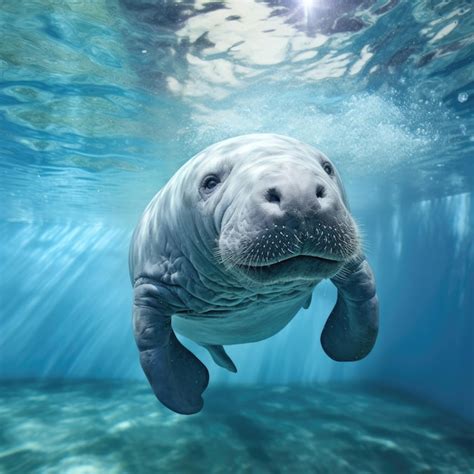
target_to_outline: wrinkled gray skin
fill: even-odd
[[[315,149],[291,138],[269,134],[253,134],[226,140],[207,148],[185,164],[153,199],[144,212],[133,235],[130,252],[130,270],[134,291],[133,324],[142,367],[158,399],[169,408],[179,413],[190,414],[200,411],[203,405],[202,394],[208,383],[208,372],[205,366],[177,340],[176,332],[206,347],[217,364],[235,372],[235,366],[223,349],[222,345],[254,342],[270,337],[287,325],[300,308],[309,306],[313,289],[323,279],[330,278],[338,290],[337,302],[322,332],[321,343],[326,353],[336,361],[355,361],[367,356],[375,343],[378,327],[378,306],[373,274],[361,250],[358,230],[350,214],[340,178],[327,157]]]

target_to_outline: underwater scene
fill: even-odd
[[[469,0],[274,0],[179,1],[157,0],[0,0],[0,473],[71,473],[474,473],[474,4]]]

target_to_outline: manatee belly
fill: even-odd
[[[296,314],[301,307],[301,300],[284,303],[277,307],[273,306],[265,307],[260,309],[250,308],[244,310],[227,313],[215,314],[211,316],[201,315],[187,315],[183,318],[175,314],[172,319],[173,329],[178,333],[198,343],[224,345],[239,344],[259,341],[272,336],[285,327]]]

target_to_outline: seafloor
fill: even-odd
[[[157,402],[147,386],[139,383],[111,382],[77,382],[73,383],[4,383],[0,389],[0,471],[7,473],[218,473],[445,473],[452,474],[474,472],[474,426],[426,404],[387,391],[339,386],[312,388],[282,387],[211,388],[205,393],[205,411],[193,416],[181,416],[168,411]]]

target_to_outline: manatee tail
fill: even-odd
[[[237,369],[235,365],[231,359],[225,351],[223,345],[212,345],[202,344],[209,352],[212,358],[216,364],[230,371],[231,372],[236,373]]]

